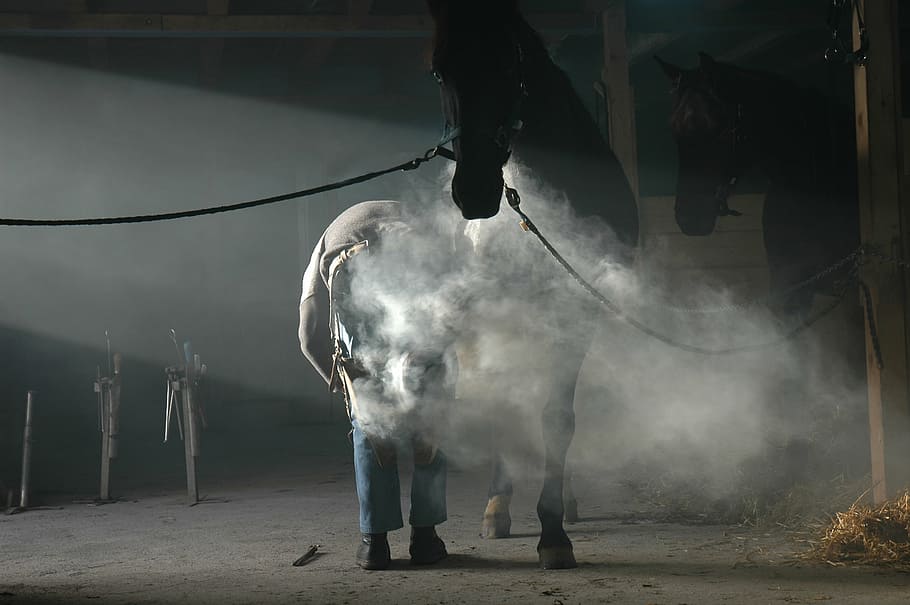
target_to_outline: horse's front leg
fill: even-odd
[[[563,520],[565,511],[563,502],[566,456],[575,431],[574,393],[576,374],[571,380],[559,384],[552,392],[543,414],[543,433],[545,448],[545,458],[544,481],[537,507],[537,511],[541,526],[541,537],[537,548],[541,567],[545,569],[560,569],[576,567],[572,544],[563,527]]]
[[[497,450],[494,442],[494,448],[491,455],[491,480],[488,493],[488,501],[484,512],[482,526],[482,537],[487,539],[504,538],[510,537],[511,520],[510,509],[513,491],[513,481],[504,457],[501,452]],[[564,517],[566,522],[573,523],[579,520],[577,503],[572,485],[572,473],[567,467],[564,473],[563,486]]]

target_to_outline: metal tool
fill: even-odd
[[[187,476],[187,489],[191,507],[199,502],[196,466],[196,461],[200,454],[200,423],[203,429],[207,426],[199,394],[206,368],[198,354],[193,354],[191,341],[184,342],[182,352],[175,332],[172,328],[170,335],[177,354],[178,365],[165,368],[167,379],[164,441],[168,441],[172,418],[176,415],[178,428],[184,446]]]
[[[101,470],[99,497],[98,501],[103,503],[112,501],[110,497],[110,478],[111,460],[117,457],[118,451],[122,357],[119,353],[111,354],[110,333],[105,331],[107,358],[108,376],[102,376],[100,366],[96,366],[96,378],[94,384],[94,390],[98,395],[98,405],[99,427],[102,437]]]
[[[297,559],[292,563],[293,566],[298,567],[302,566],[313,560],[316,556],[320,545],[314,543],[303,555]]]
[[[27,390],[26,413],[23,435],[23,445],[22,464],[19,505],[15,507],[12,506],[12,489],[7,492],[7,508],[6,513],[10,515],[31,510],[60,510],[62,507],[38,506],[30,506],[30,485],[32,446],[32,432],[34,412],[35,391]]]
[[[26,413],[23,438],[23,444],[20,498],[19,509],[27,509],[29,505],[30,476],[31,468],[32,436],[33,408],[34,407],[35,391],[29,390],[27,394]]]
[[[164,442],[167,442],[169,437],[169,429],[172,422],[173,412],[177,410],[176,417],[180,439],[184,439],[182,419],[181,418],[182,410],[178,409],[179,405],[179,399],[177,393],[182,391],[183,376],[180,367],[175,366],[171,366],[165,369],[167,377],[165,423]]]

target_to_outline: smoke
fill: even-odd
[[[189,221],[95,229],[7,229],[0,243],[4,292],[0,305],[5,327],[74,352],[70,368],[42,367],[44,384],[62,383],[75,394],[60,400],[60,408],[83,392],[85,424],[93,423],[92,393],[84,388],[103,356],[105,329],[131,369],[144,362],[152,387],[130,389],[134,408],[159,420],[161,368],[174,362],[168,329],[193,340],[214,378],[232,384],[231,398],[256,400],[248,419],[268,395],[294,399],[326,392],[299,356],[293,325],[301,264],[322,230],[341,209],[357,200],[384,197],[412,200],[414,230],[402,234],[403,242],[369,257],[373,266],[359,274],[362,299],[380,304],[382,341],[374,346],[370,369],[395,391],[374,395],[386,405],[370,422],[388,432],[404,426],[432,427],[451,459],[466,466],[487,460],[494,440],[517,474],[540,472],[541,410],[560,378],[574,371],[587,347],[575,398],[579,426],[569,457],[577,470],[625,472],[631,465],[649,465],[679,477],[706,477],[715,492],[733,489],[741,464],[791,439],[833,435],[832,423],[866,426],[851,402],[863,400],[851,373],[855,363],[832,354],[836,350],[862,350],[862,343],[836,341],[844,316],[837,316],[790,344],[755,353],[705,357],[672,349],[604,313],[554,262],[506,205],[495,219],[464,223],[444,190],[452,174],[432,175],[427,168],[308,202]],[[427,133],[439,120],[431,88],[425,125],[415,126],[412,109],[364,105],[363,77],[348,71],[320,110],[130,76],[6,56],[0,57],[0,84],[13,93],[0,98],[0,156],[7,174],[0,187],[5,216],[54,218],[171,211],[283,193],[406,160],[427,146]],[[674,251],[647,248],[634,271],[616,262],[616,242],[608,230],[573,215],[569,201],[542,186],[521,165],[511,165],[507,180],[521,191],[524,209],[574,266],[623,309],[656,330],[682,342],[713,348],[767,341],[781,332],[777,320],[757,308],[735,313],[683,314],[667,306],[723,306],[738,299],[738,293],[691,275],[680,285],[660,262]],[[442,357],[443,378],[414,376],[415,354]],[[437,392],[409,397],[408,381],[438,386]],[[380,73],[378,64],[359,67],[362,76]],[[427,88],[422,80],[406,91],[410,97]],[[13,341],[6,346],[12,359],[22,358]],[[124,65],[142,53],[124,49]],[[458,352],[457,375],[451,365],[451,348]],[[149,421],[146,429],[157,438],[160,426]],[[211,410],[217,423],[229,409]],[[387,355],[388,342],[398,346],[395,358]],[[336,106],[348,97],[347,116]]]
[[[671,346],[620,320],[596,302],[558,266],[533,235],[519,228],[518,218],[506,205],[494,219],[461,222],[445,191],[441,200],[437,188],[429,188],[413,217],[419,225],[396,244],[375,252],[357,271],[355,296],[376,315],[388,318],[379,327],[381,344],[369,352],[374,373],[391,377],[403,351],[446,351],[454,340],[458,363],[454,400],[445,385],[426,397],[408,397],[399,391],[373,392],[367,420],[374,431],[389,434],[421,415],[420,430],[429,430],[456,464],[477,465],[497,450],[515,476],[538,475],[543,467],[541,410],[563,381],[579,373],[575,397],[578,430],[569,457],[572,469],[596,473],[647,472],[693,484],[715,497],[727,496],[740,486],[745,467],[796,444],[821,439],[832,427],[822,426],[839,416],[841,423],[855,423],[856,402],[862,401],[860,384],[846,359],[833,352],[828,334],[843,334],[844,312],[830,317],[817,331],[750,352],[704,355]],[[621,264],[622,246],[605,226],[574,216],[569,200],[538,182],[526,168],[514,162],[507,167],[506,180],[521,192],[523,209],[570,263],[624,312],[675,343],[717,350],[779,341],[794,325],[773,316],[761,305],[741,306],[741,295],[691,273],[686,284],[673,281],[661,261],[671,252],[651,247],[632,267]],[[385,346],[391,341],[399,346],[390,358]],[[451,181],[451,170],[440,175],[443,185]]]

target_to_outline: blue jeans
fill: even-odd
[[[362,533],[382,533],[403,528],[400,494],[400,486],[397,462],[381,467],[368,439],[360,429],[356,420],[352,420],[355,476],[360,512],[360,528]],[[446,461],[443,453],[438,451],[429,465],[415,465],[412,479],[409,524],[413,527],[428,527],[440,524],[447,519],[446,498]]]
[[[360,528],[362,533],[373,534],[396,530],[403,527],[399,474],[396,461],[381,467],[369,439],[360,428],[356,418],[352,418],[355,479],[359,505]],[[429,465],[415,464],[412,478],[409,522],[412,527],[428,527],[437,525],[447,520],[446,499],[446,458],[438,451]],[[340,304],[336,307],[335,324],[335,337],[339,339],[347,355],[354,356],[365,335],[356,333],[355,327],[363,327],[371,322],[348,321],[344,316],[344,305]],[[411,441],[411,434],[398,435],[395,448],[399,451]],[[337,295],[343,300],[344,289],[342,285]]]

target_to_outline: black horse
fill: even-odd
[[[489,218],[498,213],[503,195],[503,168],[513,154],[538,178],[565,195],[577,215],[585,218],[588,225],[599,220],[615,234],[619,250],[611,251],[629,256],[638,239],[638,214],[634,196],[617,160],[603,140],[596,125],[565,74],[553,62],[542,39],[519,13],[516,0],[427,0],[436,25],[432,60],[434,74],[440,84],[443,112],[452,140],[457,164],[452,183],[452,198],[466,219]],[[537,549],[541,566],[545,568],[567,568],[576,566],[572,545],[563,528],[563,494],[566,455],[575,430],[574,394],[579,371],[590,344],[590,332],[573,336],[552,346],[559,346],[563,360],[543,411],[545,474],[537,509],[542,531]],[[494,471],[484,523],[485,536],[508,535],[511,480],[502,460],[494,460]],[[552,316],[539,320],[570,325],[574,318]],[[577,298],[585,296],[579,288]]]
[[[657,58],[672,84],[672,110],[670,124],[678,146],[678,176],[675,206],[676,223],[686,235],[703,236],[713,232],[717,217],[737,213],[728,207],[728,198],[737,180],[750,168],[756,166],[767,181],[763,218],[763,234],[769,269],[773,309],[785,316],[805,317],[819,288],[826,287],[824,282],[793,290],[795,286],[853,252],[859,245],[855,142],[850,114],[817,92],[806,90],[778,76],[718,62],[702,52],[697,69],[683,69]]]

